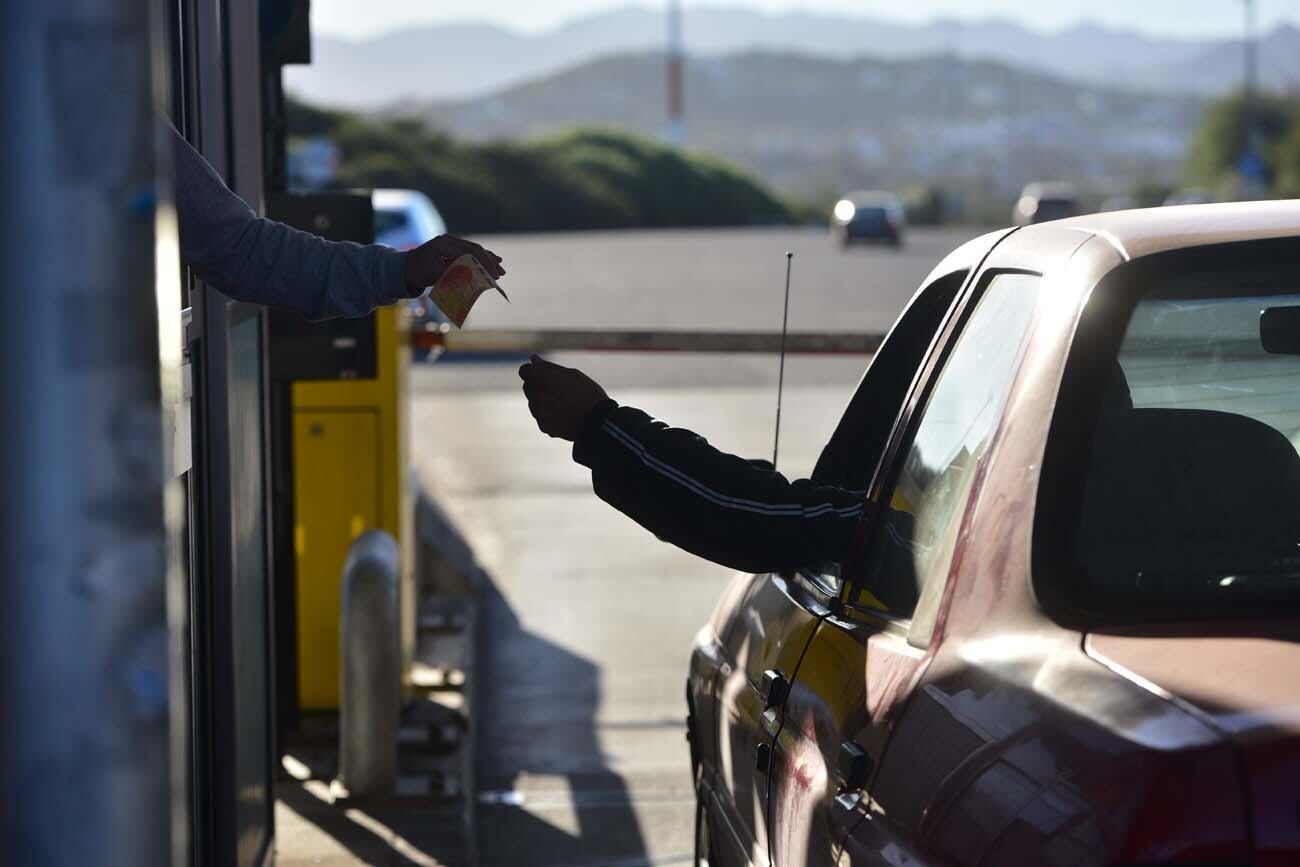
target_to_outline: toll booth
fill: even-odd
[[[270,349],[275,439],[276,575],[278,715],[282,734],[287,736],[301,713],[337,711],[339,705],[341,576],[350,544],[367,529],[384,529],[397,538],[401,552],[398,617],[404,672],[409,672],[415,633],[412,529],[414,501],[409,477],[407,383],[410,356],[409,315],[400,304],[361,318],[311,323],[291,314],[271,314]],[[367,243],[373,240],[373,211],[369,193],[274,194],[268,197],[268,216],[333,240]]]
[[[404,385],[408,353],[403,309],[324,328],[271,320],[260,305],[234,302],[183,265],[172,190],[171,125],[253,209],[262,209],[283,170],[283,102],[278,86],[281,64],[309,61],[308,0],[49,0],[0,5],[12,76],[3,96],[6,246],[3,383],[6,499],[0,502],[5,634],[14,650],[0,667],[4,750],[0,775],[6,794],[2,862],[260,867],[275,861],[278,701],[285,684],[295,707],[337,704],[338,581],[347,544],[361,529],[386,528],[411,549]],[[272,213],[331,237],[369,239],[373,220],[367,195],[325,200],[273,199]],[[403,557],[403,650],[412,653],[411,558]],[[289,680],[276,677],[283,655],[295,665]],[[292,604],[276,604],[286,585]],[[303,613],[287,631],[280,621]]]
[[[186,798],[173,808],[172,832],[185,834],[179,846],[189,864],[219,867],[260,867],[274,860],[277,703],[277,617],[274,578],[282,551],[275,544],[273,489],[276,457],[271,428],[274,384],[269,375],[269,317],[261,307],[232,301],[182,266],[183,398],[177,409],[173,473],[181,484],[185,522],[180,580],[168,595],[183,600],[177,645],[184,655],[185,693],[173,697],[174,739],[179,736],[180,763],[171,770]],[[214,167],[230,187],[255,209],[264,209],[266,178],[278,171],[275,152],[267,147],[264,88],[268,69],[278,78],[280,63],[310,61],[307,0],[166,0],[158,46],[166,59],[169,120]]]
[[[275,789],[281,745],[302,712],[330,711],[338,705],[340,576],[349,543],[365,529],[389,530],[402,544],[400,621],[405,672],[413,649],[414,618],[405,390],[409,355],[406,312],[398,306],[364,318],[316,324],[232,301],[182,268],[186,402],[178,410],[176,474],[184,487],[186,524],[183,574],[174,592],[186,600],[179,644],[186,650],[186,700],[173,710],[185,729],[182,776],[187,797],[172,827],[186,827],[189,864],[219,867],[259,867],[274,861]],[[285,108],[281,82],[282,65],[311,62],[308,0],[166,0],[162,47],[169,62],[169,118],[246,202],[274,218],[334,240],[372,241],[373,213],[368,193],[296,195],[285,192]]]
[[[261,210],[283,175],[282,63],[309,62],[308,0],[53,0],[0,5],[9,56],[26,71],[5,87],[7,218],[18,230],[5,271],[12,315],[5,318],[4,429],[14,434],[0,506],[5,518],[5,634],[14,648],[0,674],[7,750],[0,771],[7,792],[3,862],[261,867],[274,861],[279,711],[337,705],[339,579],[346,545],[361,529],[385,528],[403,541],[403,650],[409,660],[413,629],[410,491],[406,474],[406,321],[400,308],[348,323],[272,322],[263,308],[226,297],[183,264],[169,186],[171,146],[157,120],[162,114],[248,204]],[[323,235],[369,240],[373,229],[368,195],[306,200],[270,196],[271,212]]]
[[[192,449],[174,469],[185,494],[184,584],[173,592],[185,599],[182,641],[188,652],[188,693],[173,711],[186,721],[185,766],[177,770],[186,780],[190,863],[255,867],[273,858],[275,758],[273,716],[272,550],[270,526],[266,317],[261,307],[232,301],[182,267],[185,373],[192,386],[179,415],[190,420]],[[259,68],[261,52],[258,3],[247,0],[168,0],[162,41],[169,64],[170,119],[180,133],[222,174],[230,187],[256,208],[263,199],[263,165]]]

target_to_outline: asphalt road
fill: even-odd
[[[516,359],[489,363],[441,362],[417,367],[412,378],[413,451],[422,480],[466,534],[492,577],[480,664],[480,843],[483,865],[614,865],[620,867],[690,863],[693,801],[683,723],[683,682],[691,642],[729,577],[729,572],[663,544],[594,497],[586,472],[570,460],[567,445],[538,434],[517,390]],[[973,231],[916,231],[903,252],[869,248],[839,251],[822,232],[759,230],[496,237],[484,240],[506,258],[511,306],[485,295],[469,326],[712,327],[769,329],[779,327],[785,250],[796,253],[791,319],[793,329],[884,330],[929,269]],[[769,357],[572,355],[555,357],[593,373],[618,399],[705,434],[720,448],[751,456],[770,456],[776,360]],[[865,359],[792,359],[788,371],[780,468],[795,476],[807,474],[865,364]]]
[[[844,251],[821,229],[754,229],[736,230],[566,233],[553,235],[503,235],[478,238],[504,258],[508,272],[501,282],[511,302],[492,294],[482,296],[466,328],[515,327],[737,329],[780,331],[786,251],[794,253],[790,308],[790,330],[884,331],[922,280],[946,253],[979,232],[971,229],[914,229],[900,252],[881,246],[856,246]],[[776,381],[776,359],[766,356],[559,354],[553,360],[585,366],[610,386],[690,386],[758,385]],[[863,364],[857,359],[803,359],[787,369],[788,382],[854,381]],[[472,391],[502,386],[494,368],[484,366],[447,377],[415,377],[416,387]]]

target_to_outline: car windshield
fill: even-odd
[[[1039,200],[1034,215],[1035,221],[1042,222],[1066,218],[1073,216],[1077,213],[1077,207],[1073,200],[1067,199],[1055,199],[1045,198]]]
[[[1279,596],[1300,601],[1300,309],[1300,284],[1293,275],[1263,274],[1256,270],[1172,279],[1144,290],[1127,321],[1117,355],[1111,362],[1097,419],[1074,539],[1073,557],[1095,597],[1133,601],[1144,610],[1193,608],[1212,613],[1221,601],[1266,606]],[[1264,340],[1261,319],[1281,323]]]
[[[406,213],[402,210],[392,210],[376,208],[374,212],[375,224],[374,230],[377,236],[394,230],[405,228],[408,222]]]

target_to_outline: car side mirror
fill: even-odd
[[[1264,350],[1270,354],[1293,355],[1300,355],[1300,306],[1265,308],[1260,315],[1260,337]]]

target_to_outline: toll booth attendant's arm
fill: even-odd
[[[311,319],[365,315],[375,308],[419,295],[424,287],[409,290],[404,272],[407,255],[384,246],[330,241],[259,216],[226,185],[210,164],[171,126],[176,176],[175,193],[182,259],[205,280],[232,298],[295,312]]]

